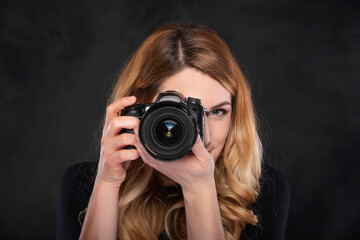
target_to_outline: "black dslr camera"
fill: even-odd
[[[186,98],[180,93],[176,91],[166,91],[159,94],[154,104],[152,103],[141,104],[137,103],[131,106],[126,107],[121,113],[122,116],[133,116],[140,119],[139,130],[139,136],[141,143],[150,155],[157,160],[166,161],[170,161],[179,159],[187,155],[191,150],[196,141],[198,132],[205,146],[204,131],[204,111],[207,111],[201,104],[201,100],[196,98]],[[120,132],[135,133],[131,129],[124,129]],[[125,148],[131,148],[130,146]]]

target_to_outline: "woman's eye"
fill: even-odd
[[[218,117],[222,117],[227,114],[228,111],[224,109],[216,109],[212,111],[211,111],[210,115]]]

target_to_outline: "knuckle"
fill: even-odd
[[[125,151],[121,150],[117,152],[118,158],[121,160],[126,160],[127,155]]]
[[[110,104],[111,105],[108,105],[106,109],[107,113],[110,113],[114,111],[113,108],[114,107]]]
[[[109,160],[104,163],[107,164],[109,166],[110,166],[112,162],[118,162],[119,158],[120,160],[118,153],[116,152],[112,154],[111,154],[108,159]]]
[[[133,144],[134,144],[134,136],[131,134],[121,134],[121,142],[124,144],[128,144],[126,145]]]
[[[112,128],[117,129],[121,127],[121,119],[115,118],[111,121],[110,126]]]
[[[121,134],[119,138],[121,139],[119,140],[122,144],[126,144],[127,143],[129,138],[128,134],[122,133],[124,134]]]
[[[119,118],[115,117],[117,118],[112,119],[111,124],[114,126],[118,126],[120,121],[119,122]]]
[[[140,157],[140,156],[137,150],[133,150],[133,155],[134,159],[136,159]]]
[[[107,153],[103,154],[106,156],[103,158],[104,162],[104,165],[107,167],[111,167],[111,164],[112,160],[111,162],[112,159],[110,155],[109,157]]]

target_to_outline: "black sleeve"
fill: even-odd
[[[96,171],[96,167],[95,163],[86,162],[88,163],[80,163],[73,166],[66,170],[62,177],[60,185],[59,196],[57,219],[57,225],[56,240],[67,240],[78,239],[81,231],[81,225],[78,219],[79,213],[83,211],[87,206],[91,193]]]
[[[290,187],[287,180],[281,172],[269,166],[264,166],[262,177],[260,181],[261,187],[261,192],[255,204],[251,207],[257,216],[259,221],[257,226],[252,226],[248,225],[244,230],[240,239],[252,239],[275,240],[285,239],[285,235],[288,212],[290,201]]]

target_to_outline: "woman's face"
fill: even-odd
[[[158,94],[166,90],[176,90],[181,93],[186,97],[192,97],[201,99],[202,105],[208,109],[209,115],[205,120],[206,149],[211,154],[215,161],[216,161],[223,148],[229,131],[231,119],[231,94],[215,80],[207,75],[198,70],[191,68],[185,68],[185,69],[174,75],[168,78],[160,85],[157,93],[153,100],[154,103]]]

